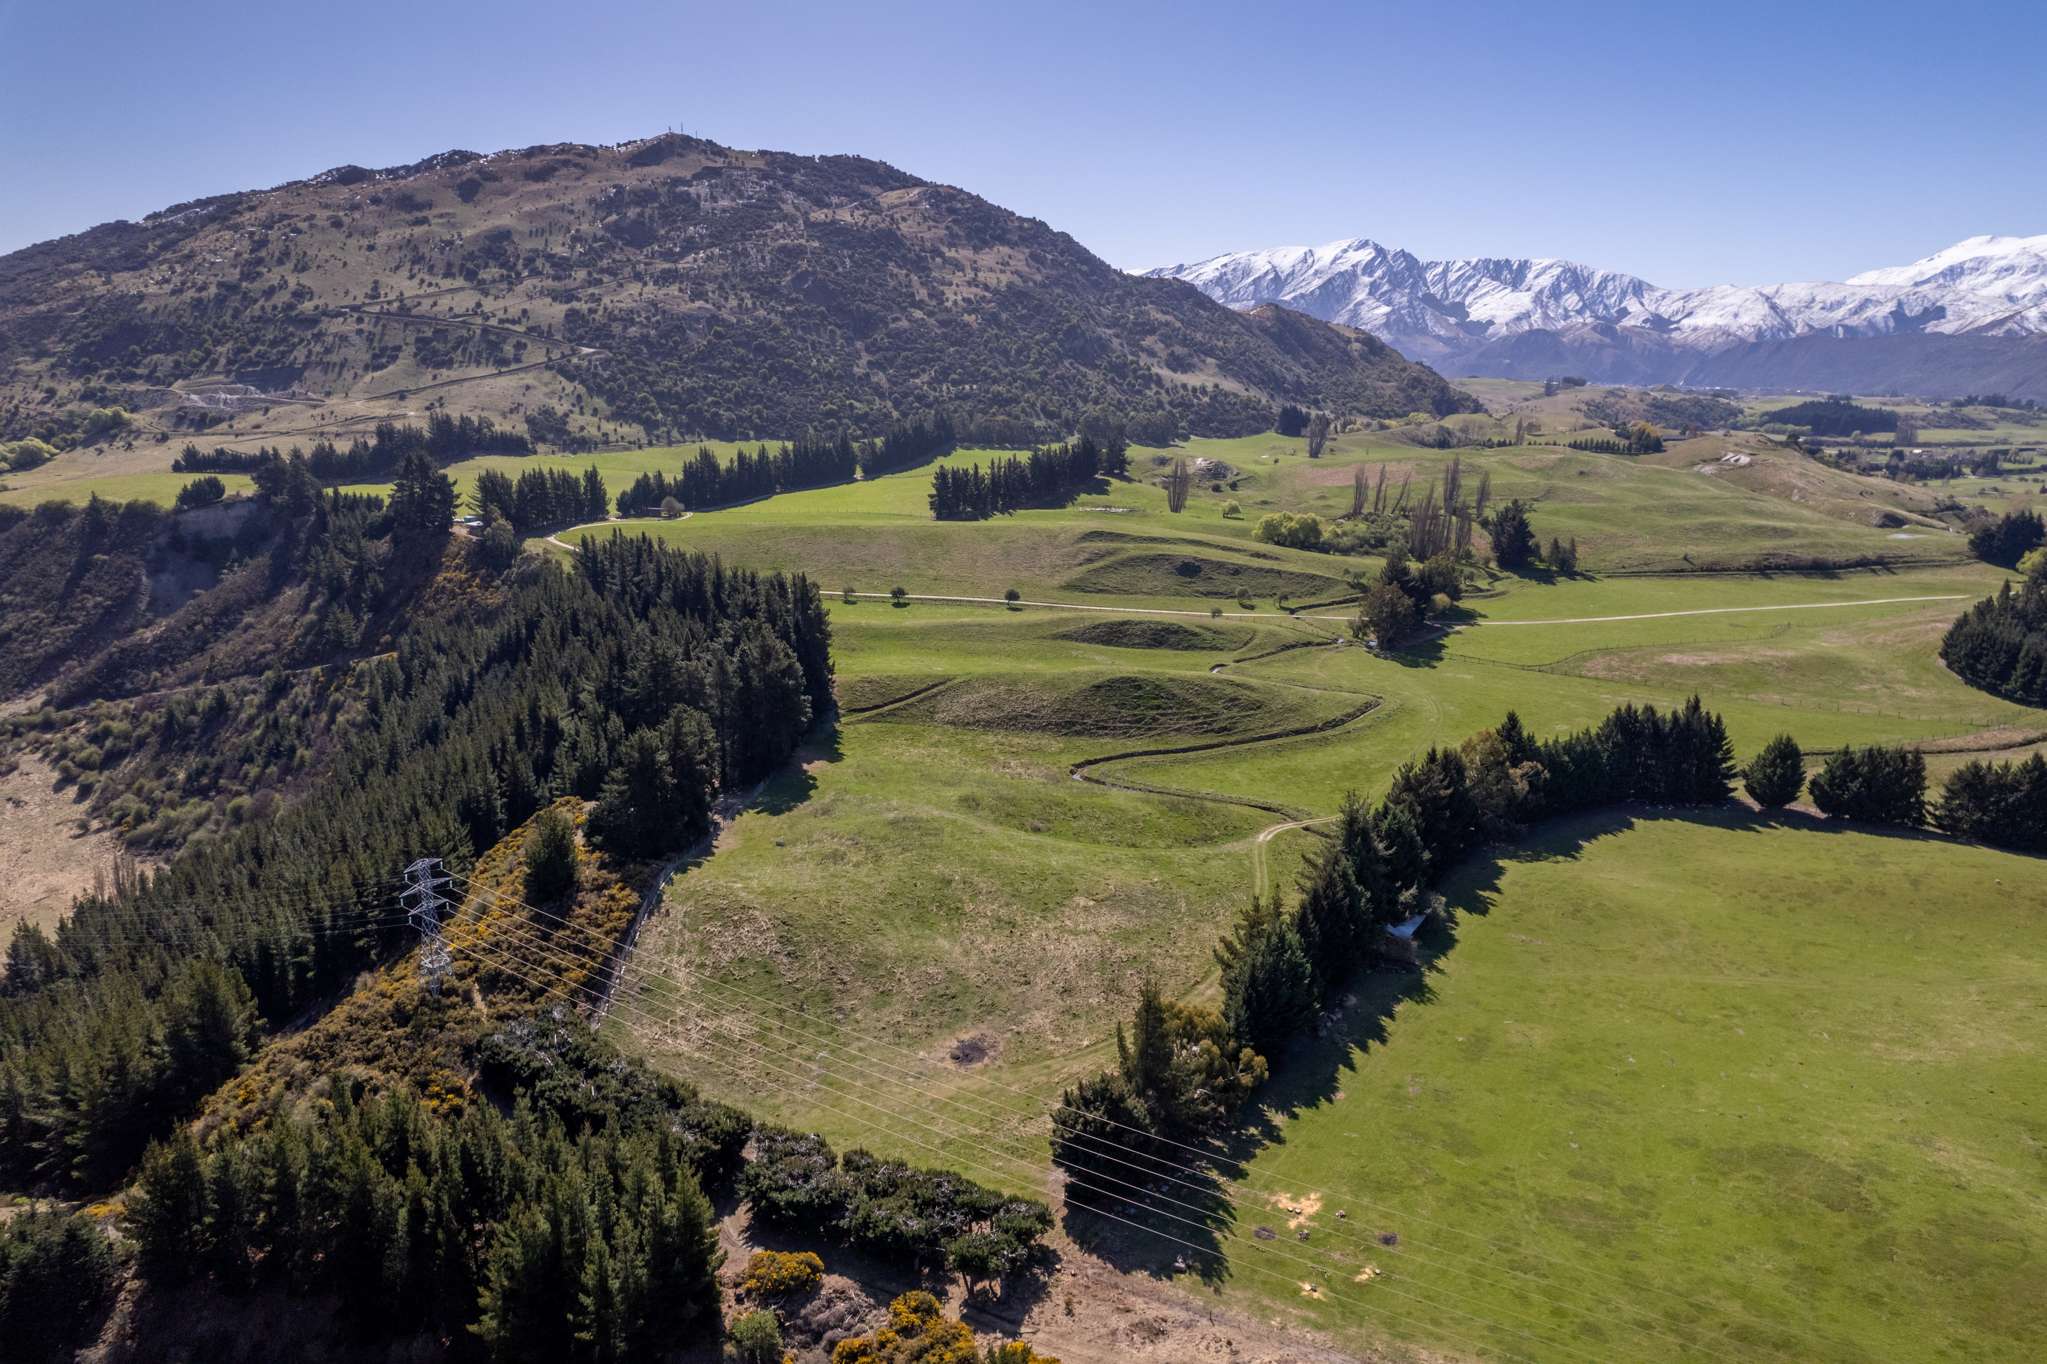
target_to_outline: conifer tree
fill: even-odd
[[[1215,957],[1221,970],[1224,1020],[1235,1040],[1267,1057],[1274,1056],[1312,1023],[1315,1012],[1315,978],[1292,917],[1281,909],[1277,894],[1265,901],[1254,895],[1229,935],[1217,947]]]
[[[1803,753],[1790,734],[1780,734],[1765,745],[1744,771],[1744,788],[1757,805],[1765,810],[1783,808],[1797,798],[1804,785]]]
[[[208,1193],[204,1165],[196,1141],[189,1129],[180,1127],[167,1141],[153,1145],[144,1157],[128,1212],[128,1228],[135,1238],[141,1258],[157,1282],[176,1283],[191,1275],[205,1260]]]

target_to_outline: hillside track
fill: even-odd
[[[1971,594],[1937,594],[1930,595],[1733,607],[1700,608],[1600,616],[1522,620],[1478,619],[1453,627],[1460,631],[1496,626],[1549,626],[1611,623],[1711,615],[1756,613],[1969,600]],[[1135,607],[1025,599],[1013,602],[998,597],[909,593],[906,600],[938,603],[1067,610],[1130,615],[1184,617],[1207,619],[1320,621],[1348,624],[1353,617],[1302,613],[1281,616],[1253,611],[1222,611],[1219,617],[1212,611],[1154,607]],[[851,595],[859,599],[890,600],[888,593],[856,592]]]

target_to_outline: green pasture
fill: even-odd
[[[714,853],[677,875],[644,937],[611,1028],[666,1066],[763,1115],[1027,1193],[1046,1189],[1046,1114],[1060,1087],[1113,1055],[1113,1028],[1148,973],[1177,997],[1214,999],[1213,941],[1254,886],[1287,886],[1320,839],[1276,825],[1333,813],[1347,790],[1376,796],[1402,761],[1518,713],[1538,736],[1589,725],[1622,701],[1674,706],[1696,690],[1725,715],[1742,756],[1784,730],[1815,751],[1851,742],[2039,743],[2047,716],[1968,689],[1938,664],[1941,631],[2003,576],[1973,564],[1829,572],[1499,577],[1464,602],[1458,629],[1383,658],[1349,642],[1347,606],[1278,611],[1275,581],[1305,575],[1343,591],[1341,559],[1256,544],[1247,533],[1262,498],[1297,509],[1348,498],[1348,467],[1394,457],[1364,443],[1311,463],[1273,436],[1193,447],[1231,466],[1247,518],[1226,520],[1212,491],[1175,517],[1144,477],[1066,507],[973,524],[933,524],[923,505],[929,470],[630,527],[754,568],[806,570],[827,590],[843,716],[834,731],[731,824]],[[2021,1249],[2041,1231],[2039,1083],[2012,1048],[2045,968],[2019,888],[2038,880],[2035,862],[1939,842],[1721,814],[1683,821],[1640,812],[1549,827],[1446,888],[1455,913],[1424,976],[1369,975],[1337,1031],[1286,1066],[1232,1215],[1189,1235],[1223,1237],[1222,1292],[1357,1342],[1455,1356],[1606,1359],[1912,1357],[1951,1339],[1980,1359],[2034,1353],[2041,1327],[2003,1304],[2033,1266]],[[1684,471],[1553,451],[1494,452],[1495,495],[1547,481],[1536,525],[1616,525],[1691,482]],[[1668,527],[1724,498],[1702,535],[1766,544],[1771,520],[1847,544],[1864,529],[1711,483],[1693,502],[1654,511]],[[1164,1274],[1216,1268],[1186,1245],[1116,1226],[1102,1248]],[[1001,596],[1122,610],[839,599],[900,585],[928,595]],[[1319,1195],[1299,1225],[1273,1198]],[[1131,1218],[1184,1240],[1187,1228],[1131,1208]],[[1232,580],[1261,584],[1248,613],[1233,600]],[[1403,452],[1417,471],[1440,468],[1439,452]],[[1929,1125],[1954,1102],[1954,1134]]]
[[[1453,457],[1375,433],[1338,437],[1320,460],[1275,434],[1132,452],[1132,475],[1058,507],[965,524],[929,518],[930,467],[686,517],[572,528],[562,543],[620,530],[817,580],[830,609],[841,716],[670,882],[607,1024],[621,1040],[758,1114],[1032,1194],[1047,1191],[1046,1112],[1060,1088],[1113,1056],[1113,1031],[1147,974],[1178,998],[1214,999],[1216,936],[1255,887],[1287,887],[1321,839],[1285,824],[1334,814],[1347,791],[1376,797],[1402,762],[1517,713],[1538,737],[1588,726],[1621,702],[1675,706],[1695,692],[1725,716],[1742,757],[1787,730],[1815,753],[1846,743],[1927,742],[1938,774],[1980,749],[2015,757],[2044,742],[2047,715],[1966,688],[1938,662],[1941,632],[2004,575],[1951,558],[1953,536],[1894,539],[1847,499],[1705,475],[1683,457],[1660,463],[1536,446],[1461,453],[1468,485],[1533,501],[1537,534],[1578,540],[1585,576],[1487,575],[1445,632],[1382,658],[1349,641],[1349,604],[1278,608],[1345,596],[1379,561],[1273,547],[1251,534],[1266,511],[1347,512],[1356,470],[1419,494]],[[2043,1075],[2028,1049],[2044,977],[2039,862],[1944,843],[1724,812],[1685,820],[1637,810],[1550,826],[1456,873],[1425,973],[1368,975],[1341,1020],[1282,1069],[1231,1213],[1193,1237],[1222,1236],[1227,1263],[1126,1227],[1102,1248],[1160,1273],[1205,1273],[1228,1298],[1417,1357],[1693,1359],[2026,1358],[2047,1344],[2026,1290],[2039,1280]],[[599,467],[614,495],[642,471],[676,468],[688,449],[468,461],[451,470],[465,494],[482,468]],[[43,484],[169,501],[186,476],[131,472]],[[1156,477],[1178,457],[1205,463],[1187,510],[1171,514]],[[1051,607],[841,598],[901,586],[925,597],[1022,595]],[[1884,569],[1755,573],[1758,563],[1877,556]]]
[[[1731,812],[1699,817],[1605,815],[1563,822],[1460,870],[1446,888],[1449,912],[1420,975],[1371,979],[1330,1035],[1292,1059],[1268,1106],[1272,1136],[1237,1187],[1228,1294],[1296,1313],[1339,1335],[1399,1342],[1459,1357],[1590,1360],[2036,1358],[2047,1348],[2047,1319],[2034,1309],[2047,1207],[2040,1176],[2047,1090],[2036,1047],[2047,974],[2038,860],[1905,835],[1840,830],[1799,815],[1778,823]],[[1316,1205],[1301,1241],[1277,1199]],[[1245,1234],[1260,1224],[1280,1231],[1269,1243]]]
[[[181,489],[200,475],[163,472],[94,474],[88,466],[58,469],[59,461],[54,461],[26,474],[0,474],[0,503],[28,507],[47,502],[66,502],[82,505],[95,495],[109,502],[142,501],[169,507]],[[254,483],[244,475],[217,474],[229,493],[252,491]]]
[[[1828,514],[1794,499],[1683,468],[1546,446],[1448,452],[1395,445],[1379,434],[1338,436],[1320,459],[1307,459],[1304,441],[1268,435],[1195,441],[1169,451],[1133,449],[1130,481],[1111,483],[1063,508],[1028,511],[982,523],[936,523],[927,510],[931,465],[852,484],[785,494],[746,506],[631,527],[753,567],[801,567],[834,587],[997,593],[1011,585],[1039,590],[1066,585],[1095,563],[1076,540],[1152,542],[1148,556],[1123,574],[1105,568],[1077,584],[1081,589],[1155,600],[1177,594],[1182,584],[1167,576],[1189,537],[1198,555],[1233,545],[1272,571],[1243,578],[1255,597],[1339,591],[1344,572],[1370,566],[1359,558],[1273,549],[1252,539],[1258,518],[1274,511],[1313,512],[1331,520],[1350,512],[1355,469],[1374,482],[1385,469],[1390,503],[1407,480],[1412,501],[1457,457],[1469,488],[1489,473],[1494,499],[1526,498],[1538,536],[1578,540],[1582,567],[1595,572],[1724,570],[1815,561],[1881,560],[1902,565],[1955,559],[1963,550],[1944,535],[1898,536],[1862,521]],[[1157,479],[1179,457],[1206,469],[1182,514],[1170,513]],[[947,458],[959,464],[994,457],[993,452],[965,451]]]
[[[1315,512],[1330,520],[1349,512],[1356,469],[1374,481],[1386,471],[1389,501],[1406,481],[1415,500],[1454,456],[1464,464],[1468,487],[1490,474],[1494,497],[1531,500],[1538,536],[1578,540],[1582,567],[1598,572],[1731,569],[1819,560],[1877,559],[1902,564],[1955,559],[1962,551],[1945,536],[1888,533],[1855,516],[1831,514],[1808,499],[1650,461],[1581,453],[1556,445],[1450,452],[1412,447],[1383,432],[1338,436],[1320,459],[1307,459],[1304,440],[1273,435],[1194,440],[1170,450],[1132,449],[1132,479],[1103,485],[1065,508],[1025,512],[976,525],[934,523],[927,510],[931,465],[846,485],[785,494],[751,504],[643,527],[678,543],[717,551],[735,562],[765,567],[802,567],[840,587],[848,578],[861,588],[999,592],[1009,586],[1060,586],[1156,601],[1179,594],[1186,584],[1173,575],[1182,540],[1193,537],[1197,556],[1232,546],[1256,560],[1205,584],[1205,596],[1308,596],[1341,591],[1344,572],[1368,567],[1358,559],[1271,549],[1252,541],[1257,518],[1272,511]],[[141,498],[167,504],[188,479],[164,472],[96,472],[96,464],[67,456],[10,482],[0,498],[23,505],[51,497]],[[675,471],[696,446],[577,455],[491,456],[461,462],[448,469],[465,501],[479,472],[598,468],[614,497],[643,472]],[[1171,514],[1156,479],[1180,457],[1200,474],[1185,512]],[[1148,557],[1106,567],[1080,541],[1119,535],[1154,543]],[[1002,452],[964,451],[947,458],[954,464],[986,460]],[[710,447],[728,460],[738,445],[715,441]],[[1065,544],[1043,533],[1050,528],[1068,533]],[[354,491],[385,491],[387,484],[361,484]]]

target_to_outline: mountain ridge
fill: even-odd
[[[1127,275],[1047,224],[869,158],[739,150],[675,133],[607,147],[560,143],[487,154],[453,150],[380,171],[344,164],[273,188],[200,198],[0,256],[0,437],[73,437],[64,415],[107,403],[152,411],[172,430],[222,429],[215,437],[283,436],[417,414],[417,402],[562,431],[581,441],[782,436],[847,427],[866,434],[941,405],[991,435],[1022,440],[1062,436],[1089,412],[1111,411],[1157,431],[1232,435],[1263,428],[1286,401],[1373,417],[1472,410],[1474,400],[1363,332],[1314,319],[1223,309],[1188,285]]]
[[[1890,385],[1901,377],[1933,386],[1933,397],[1981,388],[1988,374],[2006,374],[2008,391],[2047,396],[2047,350],[2047,234],[2028,237],[1985,235],[1967,239],[1909,264],[1864,271],[1845,281],[1666,289],[1632,275],[1556,258],[1484,257],[1431,261],[1362,237],[1311,246],[1236,252],[1145,272],[1151,276],[1183,279],[1232,307],[1277,303],[1370,331],[1409,356],[1454,373],[1538,377],[1529,365],[1561,365],[1600,381],[1722,384],[1729,373],[1751,373],[1759,355],[1776,354],[1834,387],[1872,387],[1873,383],[1841,383],[1859,373]],[[1897,362],[1903,337],[1928,338],[1923,374]],[[1929,338],[1973,338],[1993,344],[1954,345]]]

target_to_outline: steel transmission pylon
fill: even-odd
[[[420,858],[404,869],[406,884],[398,897],[408,912],[408,924],[420,934],[420,972],[422,981],[431,992],[438,993],[442,978],[452,961],[442,933],[442,912],[449,902],[439,891],[452,880],[444,871],[439,858]]]

